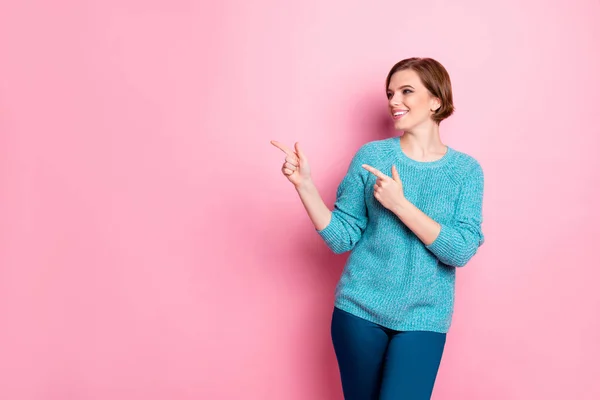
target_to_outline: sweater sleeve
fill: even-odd
[[[360,239],[367,225],[367,211],[364,192],[368,172],[361,167],[365,161],[364,157],[365,151],[364,145],[355,155],[352,160],[345,176],[337,188],[336,200],[332,214],[330,223],[323,229],[317,231],[331,250],[337,254],[343,253],[352,249]]]
[[[475,255],[478,249],[484,242],[484,236],[481,228],[482,220],[482,210],[484,179],[483,172],[480,163],[476,163],[467,175],[461,187],[453,219],[447,223],[441,224],[441,230],[437,238],[427,248],[443,263],[451,266],[462,267]]]

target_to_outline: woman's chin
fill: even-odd
[[[403,131],[407,129],[407,128],[406,124],[402,123],[402,121],[398,120],[399,121],[394,121],[394,129],[398,131]]]

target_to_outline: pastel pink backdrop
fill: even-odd
[[[458,272],[456,311],[433,398],[471,400],[600,399],[599,289],[600,185],[598,102],[600,59],[598,52],[600,5],[597,1],[413,2],[304,1],[291,3],[271,0],[203,2],[177,0],[29,1],[0,2],[0,160],[1,164],[0,285],[0,398],[14,400],[95,399],[280,399],[293,400],[342,399],[339,378],[329,334],[333,292],[346,256],[332,255],[315,233],[292,187],[279,172],[283,157],[268,141],[301,142],[311,162],[318,188],[330,206],[353,152],[365,142],[395,135],[386,116],[383,80],[392,63],[411,56],[432,56],[447,66],[453,81],[457,113],[442,125],[443,141],[480,159],[486,174],[484,225],[487,241],[469,265]]]

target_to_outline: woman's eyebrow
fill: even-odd
[[[410,85],[404,85],[400,87],[397,89],[410,88],[414,89],[415,88]],[[393,89],[388,88],[389,91],[390,89],[390,91]]]

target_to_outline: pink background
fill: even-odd
[[[315,181],[329,206],[354,151],[365,142],[395,135],[385,114],[384,77],[393,63],[410,56],[431,56],[442,62],[452,75],[457,113],[442,125],[443,141],[480,159],[486,174],[484,213],[485,244],[468,266],[458,272],[456,311],[433,398],[471,400],[600,399],[600,304],[598,242],[600,234],[600,131],[598,127],[600,4],[596,1],[379,1],[365,7],[365,1],[214,1],[211,6],[185,0],[7,1],[0,2],[0,398],[9,400],[44,399],[277,399],[296,400],[341,399],[339,376],[328,332],[334,290],[346,256],[334,256],[314,231],[292,187],[279,172],[283,157],[268,141],[301,142],[311,162]]]

